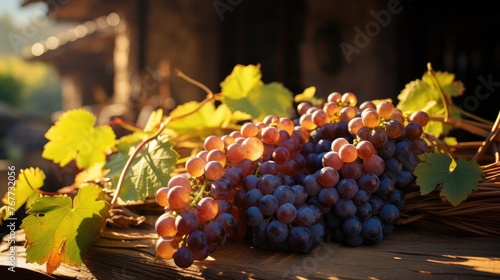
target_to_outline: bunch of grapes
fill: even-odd
[[[268,116],[260,122],[249,122],[242,125],[240,130],[221,136],[211,135],[204,140],[204,149],[185,163],[187,174],[174,176],[165,187],[158,190],[155,200],[167,210],[156,222],[156,230],[159,236],[157,247],[158,256],[167,259],[173,259],[178,267],[188,267],[196,260],[203,260],[225,242],[227,238],[236,235],[248,238],[256,248],[307,253],[323,240],[339,241],[351,246],[380,242],[384,236],[390,234],[399,217],[399,209],[404,202],[404,191],[413,181],[412,172],[418,162],[417,155],[427,150],[427,142],[421,138],[423,128],[430,119],[425,112],[416,112],[407,118],[390,101],[383,101],[376,104],[368,100],[357,107],[357,97],[352,93],[334,93],[330,94],[324,104],[319,105],[303,102],[297,105],[298,118],[294,120],[286,117]]]

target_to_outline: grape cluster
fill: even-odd
[[[158,256],[167,259],[173,259],[176,265],[183,268],[188,267],[196,260],[203,260],[229,238],[236,235],[250,239],[254,247],[308,254],[321,240],[339,241],[351,246],[380,242],[384,236],[390,234],[399,217],[399,209],[404,202],[405,188],[413,182],[412,172],[418,162],[416,155],[427,151],[427,142],[420,137],[430,117],[424,112],[416,112],[407,117],[389,101],[375,102],[367,101],[358,106],[355,94],[333,92],[322,105],[303,102],[297,105],[298,118],[294,120],[286,117],[268,116],[260,122],[249,122],[242,125],[241,129],[222,136],[212,135],[204,140],[204,149],[186,161],[185,166],[187,174],[172,177],[167,186],[157,191],[156,201],[167,210],[156,222]]]

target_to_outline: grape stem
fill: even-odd
[[[438,89],[440,93],[441,101],[442,101],[445,112],[445,114],[444,118],[445,122],[448,122],[450,118],[450,105],[448,100],[444,92],[435,75],[434,74],[434,69],[433,71],[430,61],[428,64],[427,62],[428,73],[431,78],[432,76],[432,78]]]
[[[135,150],[128,159],[120,175],[119,179],[117,183],[116,190],[112,198],[111,202],[111,206],[110,211],[114,207],[117,201],[123,185],[124,180],[128,172],[131,167],[134,160],[145,145],[154,140],[163,132],[170,122],[186,117],[196,112],[206,104],[211,102],[215,102],[216,96],[211,90],[199,82],[189,77],[180,70],[176,70],[176,74],[181,78],[194,85],[199,87],[204,90],[207,94],[204,100],[199,103],[191,110],[185,113],[179,115],[171,116],[166,117],[164,121],[161,122],[158,128],[154,134],[147,138],[141,141],[138,145]]]
[[[500,132],[500,112],[499,112],[495,122],[489,133],[486,137],[484,141],[482,143],[474,157],[471,160],[477,162],[481,157],[484,153],[488,147],[494,140],[496,137]]]

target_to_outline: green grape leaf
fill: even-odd
[[[160,187],[166,186],[174,170],[174,166],[180,155],[173,149],[174,143],[168,140],[168,136],[162,135],[157,139],[147,143],[144,149],[139,152],[125,178],[119,197],[123,202],[130,202],[143,201],[148,197],[152,197]],[[125,165],[129,155],[118,153],[105,165],[104,169],[111,169],[107,176],[111,179],[111,189],[116,189],[119,176]]]
[[[481,168],[477,163],[463,159],[452,162],[453,159],[448,154],[432,153],[428,153],[420,156],[422,162],[418,164],[413,173],[417,177],[416,182],[420,187],[420,191],[422,195],[428,194],[439,186],[442,186],[440,194],[454,206],[459,204],[466,199],[471,192],[477,188],[477,183],[483,178]]]
[[[316,91],[316,87],[314,86],[310,86],[303,91],[303,93],[297,94],[294,98],[294,102],[298,103],[303,102],[312,102],[315,96]]]
[[[253,89],[248,95],[247,97],[239,99],[224,98],[224,101],[232,111],[238,110],[247,113],[254,119],[262,119],[266,116],[271,114],[279,116],[290,116],[293,100],[292,93],[280,83],[273,82]]]
[[[187,133],[199,133],[197,131],[207,128],[216,128],[221,127],[222,124],[231,119],[231,113],[227,107],[221,105],[216,108],[213,103],[206,103],[194,113],[184,117],[171,121],[166,127],[180,134]],[[199,102],[195,101],[191,101],[184,104],[177,106],[170,114],[171,117],[179,116],[191,111],[199,105]]]
[[[39,197],[38,189],[43,186],[46,177],[44,172],[38,168],[32,167],[20,170],[18,177],[13,186],[9,185],[8,187],[8,191],[2,199],[4,205],[0,209],[0,224],[15,213],[22,205],[26,203],[26,209]]]
[[[414,80],[408,83],[398,96],[399,103],[396,107],[400,109],[405,113],[410,114],[415,111],[422,110],[426,112],[431,116],[445,116],[445,108],[441,96],[440,90],[434,79],[426,72],[421,79]],[[451,97],[460,95],[464,92],[463,84],[459,81],[454,81],[456,75],[445,72],[435,72],[434,74],[449,104],[451,104]],[[431,133],[437,137],[447,134],[453,127],[438,121],[430,121],[424,129],[427,132]],[[461,119],[460,113],[451,106],[449,106],[450,116],[455,119]]]
[[[93,185],[88,185],[81,188],[73,200],[67,196],[40,197],[27,211],[28,216],[23,221],[21,225],[26,235],[26,261],[30,263],[46,264],[46,272],[51,275],[62,263],[75,266],[81,265],[86,251],[98,237],[108,216],[110,205],[105,199],[105,194],[100,187]]]
[[[232,73],[226,77],[224,81],[221,84],[221,88],[222,94],[226,97],[230,98],[235,99],[245,98],[249,93],[252,89],[263,84],[261,80],[262,75],[260,69],[260,65],[250,65],[246,66],[242,65],[236,65],[233,69]]]
[[[96,118],[89,111],[82,109],[75,109],[64,113],[54,125],[46,132],[45,136],[49,141],[44,147],[42,155],[43,158],[51,160],[64,166],[75,158],[78,168],[87,168],[92,166],[97,163],[105,162],[107,152],[115,145],[115,135],[111,127],[106,125],[95,127]]]

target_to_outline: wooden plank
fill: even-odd
[[[253,249],[247,244],[241,242],[229,241],[221,247],[207,260],[198,262],[188,269],[177,268],[171,260],[155,259],[154,245],[157,238],[150,222],[145,227],[126,230],[112,228],[108,228],[88,252],[83,266],[78,268],[62,265],[53,276],[38,279],[202,279],[425,279],[485,279],[500,278],[500,237],[465,237],[425,228],[408,225],[396,227],[395,232],[376,245],[369,245],[353,248],[334,243],[320,244],[310,254],[304,255],[271,252]],[[25,263],[24,248],[18,244],[18,269],[22,268],[24,273],[44,275],[45,266]],[[3,262],[0,275],[11,276]],[[38,277],[17,278],[22,275],[17,273],[13,279],[34,279]],[[2,244],[2,254],[6,253],[6,244]]]

